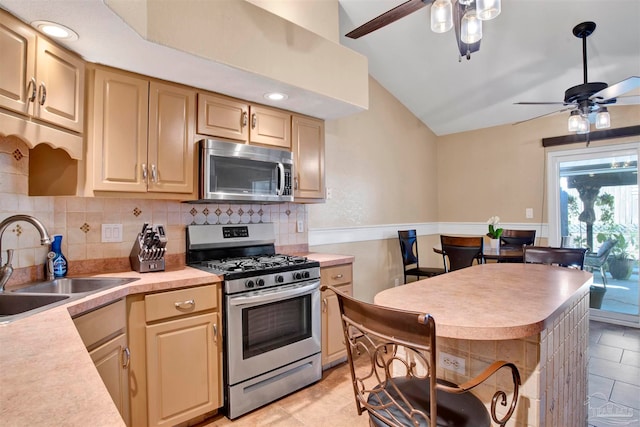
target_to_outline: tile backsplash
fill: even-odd
[[[167,254],[181,254],[185,252],[185,226],[192,224],[231,224],[269,222],[274,224],[277,247],[303,250],[307,248],[308,236],[306,227],[308,216],[306,205],[292,203],[270,204],[232,204],[226,203],[192,204],[177,201],[117,198],[54,196],[28,196],[29,148],[19,138],[0,136],[0,220],[15,214],[29,214],[41,220],[50,234],[63,234],[62,251],[70,262],[128,257],[133,243],[144,222],[165,225],[168,239]],[[43,264],[48,248],[40,246],[39,233],[29,224],[19,222],[8,226],[2,239],[3,263],[6,262],[6,249],[14,249],[13,267],[20,268]],[[101,243],[102,224],[123,224],[122,243]],[[305,232],[296,233],[296,225],[300,219],[305,223]]]

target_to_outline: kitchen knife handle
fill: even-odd
[[[141,165],[142,171],[142,177],[145,182],[147,179],[147,167],[146,163],[144,163]]]

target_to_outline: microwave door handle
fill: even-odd
[[[277,190],[277,195],[279,196],[283,195],[285,186],[285,175],[284,168],[283,164],[279,162],[278,164],[277,162],[277,166],[279,173],[279,187]]]

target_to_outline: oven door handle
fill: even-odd
[[[237,296],[229,299],[229,304],[236,307],[266,303],[268,302],[281,300],[285,298],[294,297],[308,293],[319,288],[320,284],[320,280],[315,280],[306,285],[297,287],[291,289],[283,290],[262,295],[244,296]]]

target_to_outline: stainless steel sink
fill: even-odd
[[[17,315],[29,312],[52,305],[70,298],[69,295],[24,294],[6,293],[0,293],[0,322],[7,320],[3,317]]]
[[[14,291],[14,293],[33,293],[56,294],[73,294],[97,292],[105,289],[122,285],[138,280],[137,278],[122,278],[100,277],[80,277],[76,278],[60,278],[49,281],[36,283]]]

